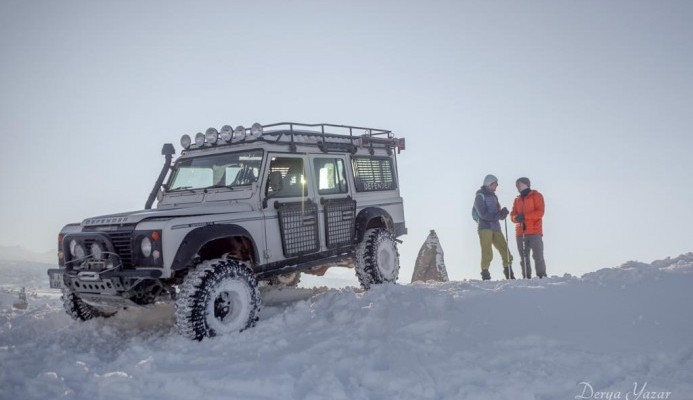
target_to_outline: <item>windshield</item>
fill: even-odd
[[[263,150],[252,150],[250,151],[209,155],[179,160],[174,166],[168,186],[166,191],[189,190],[219,187],[231,188],[250,185],[257,181],[263,157]]]

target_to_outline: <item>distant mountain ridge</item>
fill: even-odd
[[[5,261],[22,261],[46,263],[57,263],[57,256],[55,251],[48,251],[41,253],[33,252],[22,247],[18,246],[0,246],[0,260]]]

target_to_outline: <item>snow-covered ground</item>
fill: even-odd
[[[580,278],[569,276],[527,281],[477,281],[379,286],[365,293],[353,287],[268,293],[258,326],[241,334],[193,342],[178,336],[173,330],[172,307],[162,304],[151,310],[128,310],[110,319],[75,323],[62,310],[59,292],[47,288],[46,264],[0,262],[0,399],[4,399],[309,399],[547,399],[650,398],[693,399],[693,252],[679,257],[646,264],[634,262],[588,274]],[[29,305],[25,311],[12,308],[22,287],[26,287]]]

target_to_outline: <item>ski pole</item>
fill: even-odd
[[[526,240],[525,233],[526,226],[525,222],[522,222],[522,252],[523,270],[523,274],[525,278],[529,278],[531,272],[531,268],[528,262],[529,261],[528,254],[529,253]]]
[[[506,250],[506,255],[508,263],[509,264],[505,267],[507,268],[507,272],[506,279],[510,280],[511,278],[512,272],[511,267],[509,247],[508,234],[507,221],[507,217],[504,219],[505,227]]]

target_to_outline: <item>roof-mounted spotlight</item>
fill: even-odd
[[[245,139],[246,135],[246,131],[244,127],[240,125],[238,126],[237,126],[233,132],[233,142],[237,142],[242,141]]]
[[[233,128],[229,125],[225,125],[221,128],[220,135],[221,139],[226,142],[228,143],[232,141],[233,135]]]
[[[195,136],[195,143],[197,147],[203,147],[204,145],[205,140],[205,136],[202,132],[198,132]]]
[[[205,133],[205,141],[210,144],[213,145],[217,144],[219,132],[214,128],[208,128]]]
[[[263,129],[262,125],[256,122],[251,127],[250,133],[251,137],[256,138],[256,139],[263,135]]]
[[[180,143],[183,148],[187,150],[191,145],[192,141],[190,136],[186,134],[182,136],[180,140]]]

